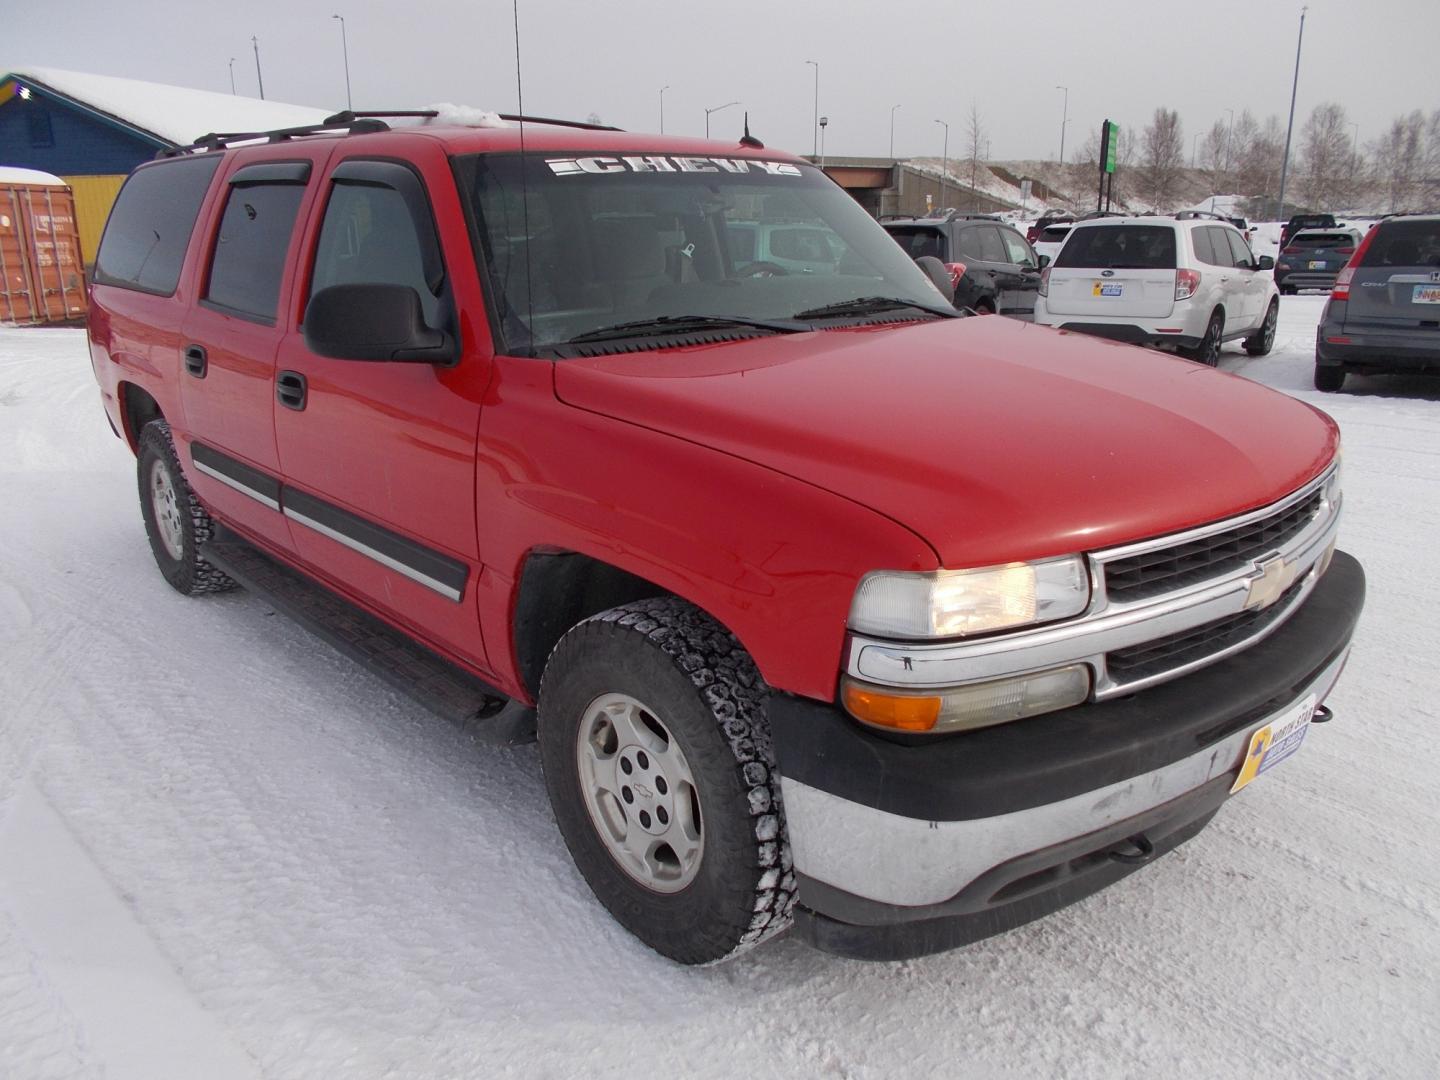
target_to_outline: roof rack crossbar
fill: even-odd
[[[624,129],[609,125],[517,114],[499,114],[500,119],[510,122],[521,123],[534,123],[575,128],[585,130],[608,131],[620,131]]]
[[[293,137],[332,132],[343,130],[353,134],[370,133],[389,130],[389,126],[379,119],[353,115],[338,121],[334,115],[322,123],[261,131],[237,132],[211,132],[201,136],[190,144],[160,151],[156,157],[178,156],[193,151],[212,151],[225,149],[232,143],[265,139],[271,143],[283,142]]]

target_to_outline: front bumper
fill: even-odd
[[[1103,888],[1200,831],[1227,796],[1252,732],[1312,694],[1319,704],[1338,678],[1364,598],[1364,573],[1354,559],[1338,551],[1328,572],[1302,607],[1278,631],[1245,651],[1184,678],[1128,696],[939,740],[899,742],[862,729],[832,706],[774,694],[770,709],[799,893],[797,935],[828,952],[873,959],[910,957],[962,945],[1023,924]]]

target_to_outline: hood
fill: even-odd
[[[714,447],[859,502],[912,529],[934,548],[942,565],[958,568],[1092,550],[1176,531],[1264,506],[1318,474],[1335,454],[1339,432],[1324,413],[1253,382],[1164,354],[996,316],[846,329],[560,362],[555,371],[556,394],[570,405]]]

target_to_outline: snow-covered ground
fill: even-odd
[[[590,898],[551,822],[535,750],[480,751],[244,592],[190,601],[172,592],[153,568],[137,510],[132,458],[104,424],[80,331],[0,329],[0,1076],[141,1078],[654,1077],[1435,1077],[1440,1070],[1440,672],[1440,577],[1430,564],[1440,532],[1440,381],[1352,378],[1350,393],[1323,396],[1308,389],[1313,333],[1323,296],[1284,298],[1276,354],[1256,361],[1228,346],[1221,366],[1327,408],[1345,429],[1347,506],[1341,544],[1365,562],[1372,591],[1348,670],[1331,700],[1337,721],[1313,732],[1299,755],[1236,798],[1198,839],[1100,895],[1038,923],[963,950],[911,962],[873,965],[836,959],[784,940],[719,969],[683,970],[638,945]]]

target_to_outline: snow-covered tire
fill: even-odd
[[[788,929],[795,898],[795,883],[765,710],[767,688],[752,660],[734,636],[694,606],[674,598],[655,598],[616,607],[579,623],[562,638],[547,662],[539,694],[538,735],[547,787],[559,828],[582,876],[617,921],[657,952],[685,964],[707,964],[727,959]],[[660,820],[675,829],[687,813],[693,861],[670,864],[662,841],[654,855],[634,855],[634,846],[654,845]],[[660,815],[657,800],[673,795],[669,814]],[[641,825],[642,805],[656,814]],[[615,787],[625,786],[628,811]],[[629,788],[639,778],[648,786]]]
[[[1266,356],[1271,352],[1275,338],[1278,321],[1279,301],[1276,299],[1271,301],[1264,320],[1256,333],[1244,339],[1243,345],[1248,355],[1255,357]]]
[[[137,474],[140,504],[151,549],[161,574],[171,586],[184,595],[220,592],[237,586],[235,581],[205,561],[201,555],[202,545],[213,536],[213,522],[188,485],[175,449],[168,422],[157,420],[144,425],[138,443]]]

